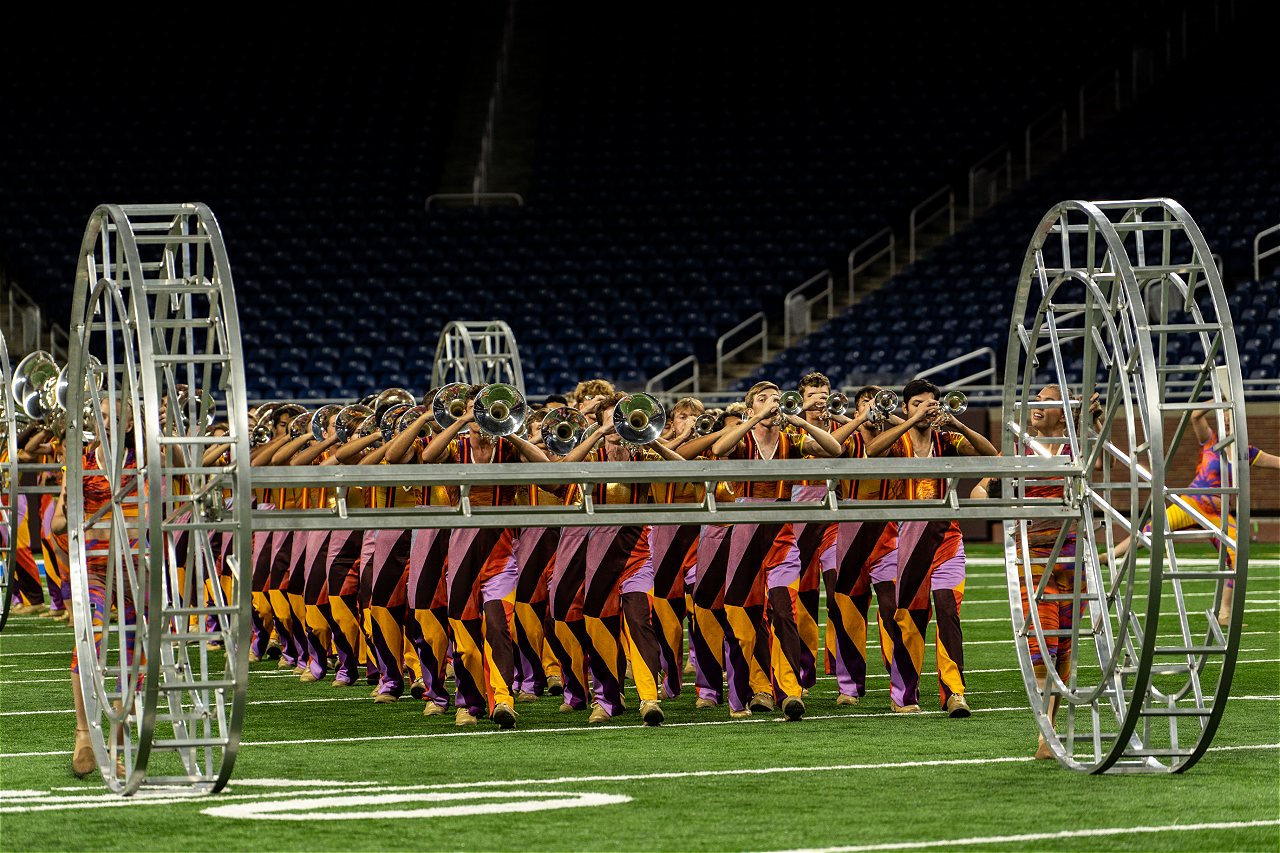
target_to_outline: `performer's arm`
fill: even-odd
[[[802,417],[793,415],[785,415],[785,419],[794,426],[804,431],[814,442],[804,441],[804,452],[816,457],[832,457],[839,456],[842,451],[841,442],[837,441],[831,434],[822,428],[810,423]]]
[[[777,407],[773,407],[755,414],[750,418],[742,421],[734,427],[721,432],[712,447],[712,455],[719,457],[725,457],[738,445],[751,429],[768,417],[774,417],[777,413]]]
[[[1213,431],[1208,419],[1209,414],[1209,410],[1194,410],[1191,415],[1191,421],[1198,443],[1202,445],[1209,441],[1213,436]]]
[[[887,454],[890,448],[917,423],[926,419],[933,417],[937,410],[939,404],[935,403],[930,406],[919,406],[911,417],[889,426],[867,445],[865,451],[865,457],[881,457]]]
[[[505,438],[514,445],[521,456],[524,462],[534,463],[537,462],[551,462],[545,452],[532,443],[521,437],[516,435],[510,435]]]
[[[324,452],[337,443],[336,437],[326,437],[321,441],[312,443],[303,449],[289,460],[289,465],[309,465],[315,462]]]

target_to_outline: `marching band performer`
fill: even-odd
[[[919,713],[919,681],[923,663],[924,638],[931,612],[930,595],[936,611],[936,647],[940,696],[944,711],[953,717],[967,717],[971,713],[964,696],[963,645],[960,617],[965,578],[965,555],[959,521],[899,522],[896,610],[893,618],[899,634],[891,638],[891,704],[896,713]],[[866,447],[867,457],[928,458],[946,456],[996,456],[997,451],[987,438],[952,417],[940,402],[941,390],[928,380],[914,379],[904,387],[902,396],[906,420],[887,428]],[[885,481],[888,496],[924,500],[945,498],[946,480],[938,478]]]
[[[452,530],[449,537],[448,574],[448,610],[454,641],[454,668],[456,683],[456,725],[474,725],[478,714],[486,713],[503,729],[516,725],[511,684],[514,678],[514,660],[506,598],[513,598],[517,572],[513,550],[515,533],[509,528],[469,528]],[[548,462],[546,454],[517,435],[494,438],[475,428],[459,439],[460,430],[476,423],[475,400],[483,386],[475,385],[467,393],[465,413],[451,423],[423,449],[423,463],[481,464],[491,462]],[[515,501],[515,488],[496,486],[474,487],[469,497],[473,506],[509,505]]]
[[[653,589],[653,564],[649,547],[649,526],[590,527],[586,540],[586,558],[582,610],[588,639],[587,652],[595,688],[595,702],[588,723],[604,723],[625,710],[623,691],[628,656],[640,701],[640,713],[645,726],[658,726],[665,720],[658,692],[659,646],[652,622],[650,599]],[[682,461],[680,457],[655,438],[649,443],[654,455],[640,447],[624,445],[615,419],[615,408],[631,395],[618,392],[597,402],[600,426],[566,457],[564,461],[637,461],[656,458]],[[618,503],[641,504],[651,501],[650,484],[599,483],[593,490],[592,498],[597,504]]]
[[[801,644],[789,587],[799,579],[800,569],[794,547],[794,530],[790,524],[734,524],[727,538],[729,550],[725,584],[725,610],[730,632],[725,661],[732,718],[746,717],[753,711],[772,711],[780,704],[788,720],[800,720],[805,710],[799,678]],[[776,383],[759,382],[746,393],[747,420],[721,434],[711,449],[716,457],[735,459],[793,459],[807,451],[822,457],[838,456],[841,448],[831,434],[795,415],[782,415],[779,406],[781,393]],[[791,499],[792,481],[739,483],[737,501],[780,501]],[[794,438],[781,428],[785,422],[802,431]],[[766,606],[769,614],[769,641],[765,640]],[[707,559],[718,559],[718,554],[709,553]],[[723,540],[716,545],[719,551],[725,546]],[[700,549],[699,560],[703,559],[705,549]]]
[[[864,521],[838,523],[834,558],[824,565],[827,611],[827,645],[830,668],[836,676],[838,688],[837,705],[857,705],[865,694],[867,669],[866,654],[869,604],[873,591],[877,599],[880,617],[879,628],[885,669],[889,672],[891,642],[887,631],[894,629],[893,616],[896,611],[895,583],[897,567],[897,523],[893,521]],[[867,385],[854,395],[855,417],[835,432],[849,458],[864,458],[867,443],[877,436],[877,428],[871,424],[873,402],[882,389]],[[883,483],[878,479],[855,479],[842,482],[842,498],[862,501],[880,499]]]

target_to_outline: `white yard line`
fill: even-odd
[[[568,785],[747,776],[765,776],[786,774],[957,767],[1030,762],[1035,760],[1029,756],[998,757],[777,767],[671,771],[648,773],[566,776],[411,785],[388,786],[375,782],[324,783],[301,781],[292,786],[305,790],[307,794],[344,793],[369,789],[401,792],[508,788],[513,786]],[[189,792],[161,789],[146,789],[130,799],[107,794],[61,795],[34,791],[0,792],[0,813],[9,813],[88,808],[124,808],[192,802],[207,803],[280,797],[289,784],[277,784],[283,780],[270,780],[270,786],[281,790],[264,793],[242,794],[233,793],[237,786],[252,787],[260,783],[250,779],[243,782],[232,781],[230,790],[214,797],[206,797]],[[1280,743],[1211,747],[1209,752],[1280,749]],[[335,790],[327,791],[316,786],[332,784]],[[9,798],[22,800],[22,805],[5,800]],[[59,756],[68,753],[47,753]]]

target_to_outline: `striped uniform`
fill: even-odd
[[[899,635],[893,617],[896,610],[895,590],[898,526],[893,520],[838,523],[834,557],[830,561],[831,568],[823,567],[827,597],[828,666],[836,677],[840,694],[858,697],[864,696],[867,667],[866,654],[869,606],[872,592],[876,593],[880,608],[879,628],[883,661],[887,672],[890,668],[889,653]],[[881,480],[860,479],[841,482],[841,499],[861,501],[880,499],[883,487]],[[865,440],[863,434],[855,433],[844,443],[845,455],[852,458],[865,458]]]
[[[109,565],[110,539],[100,538],[104,531],[95,529],[86,533],[84,548],[86,556],[86,572],[91,622],[96,652],[100,659],[104,633],[115,634],[105,630],[113,603],[106,600],[107,576],[113,567]],[[105,475],[93,475],[83,479],[84,516],[89,519],[112,501],[114,488]],[[135,635],[131,628],[137,621],[133,591],[127,585],[115,589],[115,596],[123,599],[123,613],[116,616],[126,627],[123,651],[127,662],[132,663],[135,655]],[[90,450],[83,456],[83,468],[87,471],[100,469],[95,451]],[[121,507],[126,518],[138,518],[137,503],[127,503]],[[135,452],[131,449],[126,452],[125,469],[137,472]],[[73,646],[71,668],[74,673],[79,673],[77,648]],[[136,480],[124,497],[137,497]],[[136,474],[124,473],[121,485]],[[122,691],[136,686],[117,685]],[[130,539],[129,547],[136,546],[137,539]]]
[[[542,696],[546,689],[548,677],[561,677],[561,666],[546,638],[549,603],[548,586],[555,567],[555,556],[560,535],[559,528],[524,528],[519,531],[515,548],[518,575],[514,603],[514,635],[516,654],[516,675],[515,690]],[[542,505],[563,503],[560,497],[540,487],[532,486],[518,493],[517,499]]]
[[[714,562],[724,558],[723,551],[727,544],[724,603],[728,632],[725,653],[730,708],[735,711],[744,710],[753,694],[772,692],[775,700],[802,695],[799,680],[802,644],[795,621],[796,597],[801,571],[792,523],[734,524],[707,557]],[[737,502],[791,500],[792,481],[738,483],[734,489]],[[803,452],[803,441],[781,430],[773,459],[798,458]],[[726,459],[764,459],[753,433],[749,432]]]
[[[380,676],[379,693],[400,697],[404,689],[405,641],[405,624],[408,618],[407,597],[408,576],[412,534],[408,529],[367,530],[363,538],[359,579],[359,598],[364,617],[366,633]],[[369,506],[383,510],[421,504],[422,490],[419,486],[402,485],[370,487],[368,491]]]
[[[1060,676],[1066,680],[1070,675],[1072,637],[1057,636],[1055,632],[1071,630],[1078,615],[1083,615],[1084,600],[1077,614],[1070,600],[1043,600],[1036,608],[1041,627],[1049,636],[1044,637],[1047,648],[1042,649],[1035,633],[1028,631],[1030,655],[1038,678],[1044,679],[1051,661]],[[1076,523],[1072,521],[1067,524],[1059,554],[1060,558],[1051,569],[1045,591],[1049,596],[1072,595],[1078,575],[1082,595],[1086,590],[1086,576],[1075,571],[1076,540]],[[1028,522],[1026,542],[1032,569],[1032,585],[1038,588],[1064,524],[1051,520]],[[1062,485],[1041,484],[1025,488],[1027,498],[1061,498],[1064,494]],[[1026,577],[1019,575],[1023,617],[1030,623],[1030,604]],[[1021,561],[1023,543],[1020,536],[1015,544]],[[1070,454],[1070,446],[1063,445],[1058,452]],[[1034,455],[1034,451],[1027,447],[1025,455]]]
[[[410,545],[406,594],[406,605],[411,614],[406,623],[406,635],[416,652],[426,700],[445,708],[451,698],[446,686],[446,665],[449,659],[452,642],[449,620],[447,575],[449,536],[446,531],[430,528],[412,530]],[[420,505],[448,506],[457,502],[457,490],[437,486],[422,488],[418,496]]]
[[[353,684],[358,678],[362,659],[367,653],[365,638],[360,619],[359,588],[362,537],[354,530],[334,530],[329,533],[324,561],[325,604],[321,609],[328,623],[330,636],[337,660],[334,676],[336,684]],[[345,501],[349,510],[367,507],[367,489],[351,487],[346,490]],[[326,490],[325,501],[331,508],[337,504],[336,490]]]
[[[965,584],[965,552],[959,522],[952,520],[898,522],[897,609],[893,617],[898,631],[891,636],[890,667],[892,701],[901,707],[919,703],[919,681],[923,665],[924,639],[928,623],[936,606],[936,650],[940,698],[944,707],[952,694],[964,694],[962,633],[959,619]],[[924,479],[883,481],[883,498],[938,499],[946,497],[946,480],[928,478]],[[956,456],[969,441],[958,433],[930,430],[933,457]],[[910,458],[914,456],[910,433],[905,433],[888,451],[890,457]]]
[[[1218,436],[1211,430],[1208,438],[1201,445],[1195,473],[1190,484],[1190,488],[1221,488],[1224,457],[1228,451],[1220,452],[1214,448],[1218,443]],[[1221,496],[1212,494],[1184,495],[1184,500],[1192,504],[1211,522],[1219,529],[1224,529],[1221,511]],[[1185,510],[1170,502],[1165,508],[1166,528],[1169,532],[1198,527],[1199,523]],[[1226,534],[1232,541],[1236,540],[1237,533],[1235,517],[1227,515],[1225,528]],[[1250,445],[1247,452],[1249,464],[1255,464],[1261,451],[1258,447]],[[1227,548],[1227,566],[1234,569],[1235,549]],[[1234,579],[1228,579],[1225,586],[1233,587]],[[1143,530],[1149,534],[1151,530],[1149,523]],[[1220,546],[1220,540],[1215,540],[1215,547]],[[1229,459],[1226,467],[1230,470]]]
[[[630,659],[637,692],[641,701],[658,700],[659,644],[653,627],[650,600],[653,590],[654,569],[649,546],[649,525],[592,527],[586,537],[586,560],[582,610],[588,639],[587,654],[595,687],[595,701],[613,717],[622,712],[626,660]],[[642,483],[630,484],[607,483],[594,486],[593,500],[598,504],[644,504],[651,500],[650,485]],[[648,458],[645,451],[629,449],[630,462]],[[598,447],[594,452],[594,461],[606,461],[606,447]]]
[[[511,528],[452,529],[449,536],[447,578],[449,620],[454,642],[455,704],[475,714],[491,712],[497,704],[513,705],[514,657],[511,622],[513,617],[517,570],[514,552],[515,534]],[[479,486],[471,488],[470,501],[476,507],[514,504],[517,489],[501,486]],[[457,464],[470,464],[476,461],[469,437],[452,440],[446,453]],[[519,456],[512,444],[499,438],[493,448],[492,463],[518,462]]]
[[[686,599],[686,577],[696,572],[699,532],[698,525],[660,525],[649,528],[649,542],[654,575],[654,587],[651,599],[654,626],[659,647],[661,668],[664,673],[663,693],[669,699],[681,694],[684,663],[684,620],[690,611]],[[698,503],[703,499],[704,487],[688,483],[665,483],[652,486],[654,500],[659,503],[674,504]]]

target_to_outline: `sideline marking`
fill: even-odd
[[[788,851],[775,851],[775,853],[865,853],[869,851],[902,850],[992,844],[1001,844],[1051,840],[1175,832],[1184,832],[1280,826],[1280,818],[1263,820],[1214,822],[1191,824],[1169,824],[1158,826],[1109,827],[1048,832],[900,842],[876,844],[814,848],[800,848]]]

